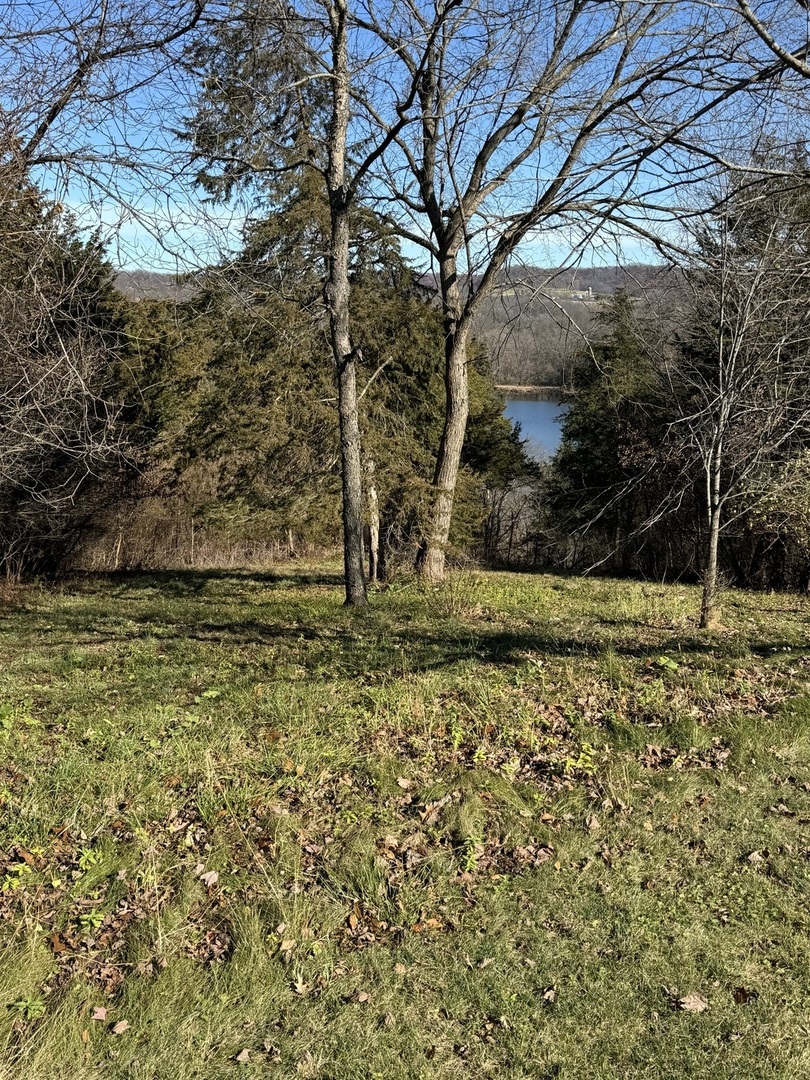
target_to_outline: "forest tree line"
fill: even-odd
[[[82,239],[65,211],[27,184],[3,202],[2,329],[5,344],[2,555],[6,574],[23,577],[80,565],[109,569],[247,562],[337,548],[340,542],[339,436],[319,264],[311,252],[325,243],[327,210],[321,192],[296,190],[283,210],[250,225],[236,257],[178,284],[178,297],[132,300],[115,287],[116,275],[97,241]],[[689,261],[647,275],[647,289],[619,290],[593,303],[592,326],[570,359],[572,391],[559,450],[549,463],[533,462],[503,413],[487,350],[480,341],[471,345],[471,400],[450,556],[484,563],[639,575],[658,580],[703,580],[713,558],[721,579],[753,587],[806,589],[810,583],[810,218],[803,150],[798,149],[779,183],[756,174],[734,180],[712,215],[701,217]],[[443,419],[442,323],[435,295],[408,265],[384,220],[366,213],[351,253],[352,316],[365,344],[359,374],[366,500],[364,519],[371,577],[381,580],[416,556]]]
[[[796,253],[798,241],[759,228],[762,259],[721,206],[806,172],[801,155],[771,133],[801,119],[807,80],[804,17],[795,4],[590,3],[373,5],[339,0],[175,0],[130,0],[98,8],[87,0],[67,9],[43,1],[11,7],[3,25],[0,177],[9,215],[6,240],[8,567],[19,573],[54,565],[102,513],[110,489],[119,519],[114,562],[125,560],[123,506],[133,483],[159,516],[170,506],[185,506],[190,545],[199,545],[199,528],[237,535],[253,529],[323,542],[339,506],[347,604],[365,605],[367,576],[383,573],[394,552],[415,545],[422,576],[440,581],[448,558],[481,545],[490,555],[500,547],[500,517],[523,490],[539,505],[530,462],[501,417],[482,326],[517,327],[535,292],[565,339],[563,382],[573,378],[583,403],[618,345],[617,312],[602,314],[604,342],[589,327],[593,297],[568,295],[587,251],[636,238],[656,247],[679,266],[678,289],[715,296],[715,315],[682,298],[653,316],[650,341],[625,329],[641,308],[618,319],[644,376],[627,401],[660,424],[653,445],[678,466],[662,498],[649,500],[657,472],[648,452],[621,450],[606,505],[579,494],[564,508],[565,479],[547,479],[538,514],[567,509],[566,562],[573,566],[599,534],[607,545],[593,564],[602,565],[689,503],[689,482],[703,484],[706,540],[701,573],[715,581],[722,545],[769,468],[772,480],[801,443],[803,423],[795,286],[773,285],[771,319],[760,305],[761,286],[777,281],[776,253]],[[128,304],[115,292],[99,235],[89,239],[45,190],[52,181],[102,220],[114,204],[125,219],[141,221],[156,190],[178,222],[214,207],[248,207],[240,247],[197,271],[182,302]],[[540,243],[565,254],[560,280],[521,280],[524,248]],[[578,451],[576,406],[554,472]],[[422,253],[418,275],[401,255],[403,244]],[[661,573],[688,573],[690,563],[678,554]],[[621,393],[610,386],[605,407],[615,412]],[[761,434],[741,449],[739,427]],[[579,337],[586,362],[568,344]],[[162,248],[168,231],[152,224]]]
[[[115,286],[117,275],[97,242],[82,239],[67,213],[28,184],[2,207],[2,324],[5,352],[2,560],[7,576],[24,577],[84,564],[105,569],[186,565],[336,549],[340,541],[340,487],[338,430],[320,273],[310,245],[323,243],[324,202],[297,192],[284,211],[249,227],[239,256],[178,284],[181,298],[133,300]],[[352,256],[352,313],[365,343],[359,375],[364,436],[363,468],[374,497],[379,537],[376,577],[417,539],[443,418],[441,317],[434,298],[402,259],[384,223],[368,216]],[[528,475],[533,468],[503,412],[485,350],[477,349],[470,370],[471,406],[454,537],[457,552],[472,547],[481,527],[484,487]]]

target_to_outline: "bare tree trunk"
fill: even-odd
[[[379,555],[380,521],[379,501],[374,480],[375,465],[374,461],[368,461],[366,467],[368,475],[367,486],[367,497],[369,524],[369,549],[368,553],[369,571],[369,581],[374,582],[381,579],[381,571]]]
[[[710,628],[715,618],[715,610],[717,591],[719,534],[720,530],[722,505],[720,495],[720,487],[722,456],[722,449],[719,444],[713,453],[707,477],[707,503],[709,530],[706,563],[704,575],[701,609],[699,624],[700,628]]]
[[[348,62],[347,11],[345,0],[336,0],[331,8],[333,63],[333,110],[329,138],[329,160],[327,179],[330,206],[331,236],[329,267],[326,296],[329,313],[331,341],[337,373],[338,404],[342,473],[342,506],[346,605],[364,607],[367,603],[362,530],[362,481],[355,351],[351,343],[349,304],[350,295],[349,266],[350,222],[345,177],[345,164],[350,102],[350,78]]]
[[[344,211],[333,215],[333,247],[328,288],[332,342],[337,368],[338,405],[342,472],[342,512],[344,543],[345,604],[352,606],[365,606],[367,602],[362,531],[362,495],[361,450],[356,379],[356,363],[349,332],[349,310],[348,247],[349,237],[348,216]]]
[[[445,383],[446,399],[445,422],[439,447],[433,481],[433,502],[417,558],[417,567],[423,577],[430,581],[440,581],[444,578],[446,552],[449,539],[455,493],[469,412],[469,395],[467,371],[467,341],[470,321],[461,315],[461,301],[457,280],[456,258],[451,256],[444,259],[441,268],[441,287],[445,318]]]

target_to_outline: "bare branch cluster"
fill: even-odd
[[[9,572],[18,572],[24,563],[44,558],[54,535],[62,535],[77,513],[86,513],[78,498],[93,481],[123,463],[125,453],[119,406],[110,396],[111,372],[118,358],[111,314],[105,307],[111,280],[95,243],[81,243],[71,232],[60,208],[47,208],[31,186],[7,187],[0,202],[0,509],[0,561]]]

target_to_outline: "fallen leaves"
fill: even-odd
[[[643,753],[638,756],[639,763],[648,769],[675,769],[698,768],[708,770],[724,770],[732,749],[719,737],[713,737],[710,746],[701,749],[691,748],[684,750],[676,747],[647,744]]]
[[[53,952],[57,956],[67,950],[67,943],[62,935],[59,931],[55,931],[49,935],[48,934],[47,940],[50,945]]]
[[[709,1009],[709,1003],[702,995],[692,992],[674,1000],[673,1005],[677,1010],[694,1013],[703,1013]]]
[[[279,951],[281,955],[282,961],[286,964],[290,963],[292,953],[296,947],[296,941],[292,939],[283,939],[279,946]]]
[[[228,929],[223,925],[217,925],[206,930],[196,942],[188,947],[188,954],[210,966],[222,963],[229,957],[232,950],[232,940]]]

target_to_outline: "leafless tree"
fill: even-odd
[[[568,255],[588,244],[609,223],[626,235],[653,238],[652,220],[671,215],[675,189],[702,177],[713,156],[699,146],[698,129],[710,118],[716,119],[742,90],[751,93],[747,109],[756,108],[756,92],[781,70],[784,62],[771,55],[762,63],[758,39],[736,13],[705,3],[652,2],[597,4],[581,0],[535,0],[527,6],[486,0],[452,10],[409,0],[384,14],[370,5],[358,24],[390,50],[386,78],[395,84],[397,64],[418,84],[418,96],[409,110],[415,125],[403,127],[385,158],[385,192],[406,238],[430,255],[444,310],[447,411],[433,482],[433,503],[418,561],[429,578],[442,577],[468,410],[467,347],[474,315],[522,247],[540,237]],[[439,34],[427,34],[437,12],[442,14]],[[381,107],[377,121],[391,126]]]
[[[221,165],[224,190],[228,193],[241,181],[278,186],[281,176],[317,172],[324,181],[330,216],[324,293],[337,381],[343,494],[344,568],[347,605],[364,606],[367,602],[363,546],[363,507],[361,451],[356,374],[362,343],[353,341],[350,322],[350,251],[353,216],[375,167],[411,120],[410,111],[417,98],[424,67],[419,63],[396,88],[389,84],[380,92],[378,44],[367,35],[357,38],[358,18],[349,0],[303,0],[298,5],[269,0],[247,5],[238,0],[225,5],[220,18],[252,26],[245,58],[238,54],[226,72],[209,70],[204,82],[203,103],[192,129],[201,158]],[[443,11],[424,25],[421,52],[427,57],[444,19]],[[212,98],[229,110],[226,117],[205,111]],[[379,124],[376,103],[382,100],[387,122]],[[234,36],[225,39],[226,48],[239,47]],[[317,83],[327,88],[320,97],[311,90]],[[447,11],[459,7],[459,0],[449,0]],[[378,96],[373,102],[368,79]]]
[[[718,547],[722,529],[741,516],[750,515],[791,461],[801,457],[810,440],[810,326],[806,317],[810,296],[810,220],[804,200],[785,182],[780,191],[756,178],[748,188],[736,181],[737,192],[721,203],[713,219],[700,229],[696,252],[682,277],[691,292],[682,319],[687,335],[670,371],[673,401],[679,403],[680,414],[670,427],[675,442],[685,440],[703,477],[706,532],[703,593],[699,625],[709,627],[715,618],[718,575]]]
[[[765,2],[754,0],[733,0],[743,17],[767,48],[784,66],[805,78],[810,78],[810,5],[804,0],[769,0]]]
[[[109,398],[110,373],[118,358],[116,337],[100,314],[112,281],[97,240],[83,240],[62,203],[82,204],[94,198],[100,211],[111,198],[135,214],[136,186],[154,191],[172,170],[167,159],[156,173],[164,134],[139,122],[153,105],[149,89],[176,64],[183,39],[198,22],[207,0],[78,0],[67,4],[54,0],[21,0],[0,7],[0,402],[0,545],[6,570],[49,559],[76,519],[86,511],[91,480],[121,461],[122,446],[117,404]],[[44,186],[51,190],[51,202],[40,193]]]
[[[157,167],[165,134],[159,130],[149,89],[176,66],[186,37],[200,20],[208,0],[77,0],[68,4],[53,0],[18,0],[0,8],[0,131],[5,162],[13,160],[20,175],[35,171],[53,181],[82,178],[85,198],[94,189],[104,196],[113,183],[116,168],[126,167],[132,172],[149,173],[152,190],[167,178]],[[151,122],[143,124],[147,106],[152,106]]]
[[[48,206],[32,185],[15,183],[11,168],[0,169],[0,363],[0,563],[8,575],[49,566],[87,506],[80,498],[94,479],[123,464],[125,455],[119,418],[120,408],[110,395],[110,373],[118,359],[117,338],[106,303],[111,293],[111,271],[104,264],[97,244],[79,240],[60,207]]]

